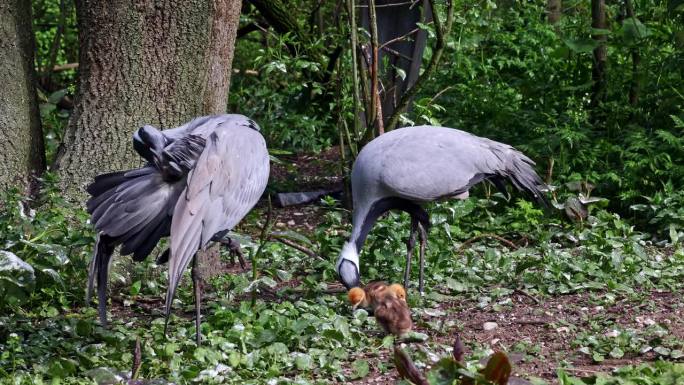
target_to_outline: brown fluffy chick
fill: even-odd
[[[378,323],[384,328],[386,332],[391,333],[397,336],[400,336],[410,331],[412,327],[411,313],[405,301],[405,290],[403,299],[399,298],[395,292],[390,289],[387,289],[377,296],[374,311],[374,315]]]
[[[380,281],[369,282],[364,289],[357,287],[352,288],[348,293],[348,299],[351,304],[353,309],[355,310],[359,307],[366,308],[375,308],[376,297],[381,293],[388,289],[387,283]]]
[[[402,285],[398,284],[393,284],[388,286],[383,282],[376,281],[368,284],[364,289],[357,287],[351,289],[348,294],[348,298],[354,310],[359,307],[370,308],[372,309],[377,322],[381,325],[386,332],[399,336],[411,330],[412,326],[411,314],[406,302],[406,292]]]

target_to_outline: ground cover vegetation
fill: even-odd
[[[86,279],[95,234],[81,205],[65,195],[57,173],[50,167],[40,174],[34,191],[8,187],[1,196],[0,213],[0,382],[9,384],[208,383],[258,384],[401,383],[394,354],[395,342],[430,384],[468,383],[496,351],[505,351],[513,367],[510,383],[557,384],[684,384],[684,17],[683,1],[494,1],[431,2],[445,33],[440,61],[418,87],[411,109],[398,115],[399,125],[432,124],[458,128],[514,145],[537,162],[537,170],[549,185],[550,208],[543,208],[515,194],[508,198],[487,184],[475,188],[467,200],[432,203],[424,296],[417,296],[417,264],[407,297],[421,342],[403,342],[382,334],[373,317],[363,310],[352,312],[337,281],[334,262],[351,228],[348,205],[329,196],[307,206],[271,207],[266,198],[236,228],[249,264],[242,268],[224,250],[216,273],[205,283],[203,346],[196,346],[189,273],[179,289],[168,335],[164,336],[163,295],[166,289],[166,266],[121,257],[112,264],[110,328],[99,327],[96,310],[84,303]],[[366,2],[245,1],[240,15],[227,108],[255,119],[267,138],[273,167],[267,193],[343,188],[355,152],[378,132],[371,113],[357,120],[349,6],[362,13]],[[54,163],[72,114],[77,87],[79,48],[77,5],[68,0],[39,0],[32,3],[38,95],[47,165]],[[410,219],[406,214],[391,213],[375,226],[362,253],[363,280],[401,281]],[[440,45],[434,21],[417,24],[427,33],[422,71],[426,71]],[[359,23],[358,45],[371,44],[372,35]],[[604,11],[603,21],[592,8],[597,3]],[[267,12],[285,5],[287,14]],[[462,345],[453,345],[457,333]]]

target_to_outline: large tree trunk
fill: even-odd
[[[188,0],[184,1],[158,0],[127,1],[123,0],[76,0],[80,45],[80,80],[76,103],[64,140],[56,159],[63,189],[72,200],[84,197],[84,187],[95,175],[108,171],[127,169],[141,164],[140,157],[132,151],[131,136],[134,130],[146,123],[166,128],[179,125],[196,116],[225,112],[233,52],[241,5],[241,0]]]
[[[597,34],[592,37],[600,44],[593,50],[593,63],[592,72],[593,86],[591,102],[591,106],[595,108],[605,99],[606,89],[606,75],[607,49],[606,45],[607,37],[605,34]],[[592,0],[592,27],[595,29],[607,29],[606,18],[606,11],[605,0]]]
[[[21,0],[10,0],[0,3],[0,84],[0,128],[3,132],[0,136],[0,189],[15,186],[23,188],[27,187],[28,178],[31,174],[43,171],[45,164],[45,159],[39,113],[37,103],[33,62],[34,41],[31,25],[31,1]]]

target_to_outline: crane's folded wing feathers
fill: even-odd
[[[502,188],[501,178],[509,180],[516,188],[527,193],[540,200],[544,199],[540,189],[543,183],[533,168],[534,162],[511,146],[459,130],[441,127],[425,126],[398,129],[381,136],[368,145],[370,151],[363,150],[356,162],[364,162],[362,169],[374,169],[381,185],[390,193],[410,200],[431,201],[461,194],[465,192],[474,185],[486,179],[491,179],[498,188]]]
[[[198,250],[206,245],[216,233],[233,227],[257,202],[265,188],[268,177],[268,154],[263,138],[258,132],[244,125],[242,120],[229,120],[218,124],[230,125],[230,129],[222,129],[218,128],[207,137],[205,147],[187,178],[186,187],[175,207],[171,227],[171,242],[169,262],[169,281],[166,302],[166,314],[169,314],[173,297],[183,272]]]

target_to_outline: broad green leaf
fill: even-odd
[[[624,351],[618,347],[617,346],[613,348],[610,353],[609,353],[612,358],[614,358],[618,359],[623,357],[624,355]]]
[[[48,102],[52,104],[56,104],[66,95],[68,90],[66,89],[62,89],[52,93],[48,98]]]
[[[628,43],[633,44],[644,38],[645,38],[651,35],[650,30],[636,18],[627,18],[623,21],[622,28],[622,33]]]
[[[563,40],[566,46],[576,53],[589,53],[599,46],[599,42],[593,39],[587,38],[579,38],[575,39],[569,39]]]
[[[363,378],[367,376],[370,370],[368,362],[365,360],[357,360],[353,362],[352,366],[354,373],[353,378],[358,379]]]
[[[461,365],[451,358],[450,357],[444,358],[437,362],[426,375],[427,380],[430,385],[450,385],[454,383],[454,381],[461,377],[459,371],[461,369]]]
[[[679,238],[679,234],[674,224],[672,222],[669,226],[669,233],[670,239],[672,244],[675,245],[678,243]]]
[[[0,250],[0,302],[14,304],[18,304],[24,301],[33,290],[35,283],[35,273],[33,267],[12,253],[7,251]]]
[[[131,285],[130,290],[130,294],[131,296],[135,296],[139,294],[141,289],[141,286],[142,284],[140,280],[138,280]]]
[[[610,35],[612,32],[608,29],[591,28],[591,34],[594,35],[599,36]]]
[[[671,354],[671,350],[668,348],[662,346],[658,346],[653,350],[657,353],[662,356],[668,356]]]
[[[296,356],[295,361],[295,366],[300,370],[306,370],[311,368],[312,366],[312,360],[310,355],[301,353]]]
[[[284,231],[273,231],[271,234],[275,236],[289,239],[297,241],[305,244],[309,246],[313,246],[313,242],[306,236],[298,232],[291,230],[286,230]]]

